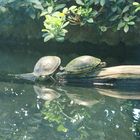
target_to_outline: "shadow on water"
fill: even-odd
[[[21,84],[15,83],[11,82],[0,82],[0,127],[0,139],[5,140],[47,140],[68,140],[113,140],[111,139],[120,140],[138,140],[140,137],[140,91],[138,90],[116,89],[107,89],[84,87],[53,85],[45,85]],[[5,71],[11,73],[21,73],[32,72],[34,65],[39,58],[42,57],[42,52],[38,51],[33,51],[30,49],[27,51],[20,49],[12,51],[12,49],[8,50],[4,47],[0,53],[0,71]],[[57,55],[61,57],[63,61],[64,66],[68,61],[77,56],[74,52],[76,51],[73,50],[72,54],[66,53],[65,55],[59,52],[47,51],[43,51],[43,55]],[[103,59],[105,55],[98,53]],[[82,52],[78,52],[78,56],[84,53]],[[89,52],[84,48],[85,52]],[[94,55],[94,51],[90,53]],[[63,50],[61,47],[61,51]],[[99,50],[102,48],[98,48]]]

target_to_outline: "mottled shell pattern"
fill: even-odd
[[[85,56],[81,56],[76,58],[71,61],[66,65],[65,69],[68,74],[80,74],[85,73],[89,71],[90,71],[98,66],[101,62],[102,61],[98,58],[92,56],[84,55]]]

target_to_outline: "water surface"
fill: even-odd
[[[5,140],[73,140],[132,140],[136,140],[140,139],[140,91],[129,90],[107,89],[101,89],[85,87],[64,86],[47,84],[43,85],[35,85],[23,83],[19,83],[5,82],[1,81],[0,86],[0,139]],[[16,52],[4,51],[0,53],[0,70],[9,72],[14,73],[18,73],[31,72],[35,63],[42,55],[37,52]],[[65,56],[61,56],[67,61],[73,56]]]

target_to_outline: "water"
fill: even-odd
[[[24,84],[19,83],[5,82],[0,81],[0,140],[113,140],[136,140],[140,139],[140,94],[139,90],[135,91],[112,89],[106,89],[90,88],[54,85],[34,85],[23,83]],[[0,53],[0,70],[15,73],[31,72],[35,63],[42,55],[37,52],[32,53],[30,52],[18,52],[4,51]],[[70,59],[72,56],[66,56]]]

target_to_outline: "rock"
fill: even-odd
[[[125,44],[126,45],[139,45],[140,43],[140,38],[139,40],[140,32],[140,25],[138,22],[135,27],[131,27],[128,33],[124,33],[123,31],[118,31],[114,32],[113,30],[109,29],[105,32],[103,32],[99,31],[98,27],[95,26],[97,25],[91,24],[86,25],[79,27],[81,26],[70,26],[68,27],[68,31],[69,31],[66,36],[66,40],[70,40],[69,41],[74,43],[81,42],[88,42],[96,45],[98,44],[99,45],[104,43],[112,46],[120,44],[120,42]],[[42,34],[41,30],[43,27],[43,20],[41,19],[33,19],[27,15],[25,11],[20,10],[20,9],[17,11],[7,9],[2,13],[0,13],[0,27],[1,25],[0,31],[0,35],[1,39],[20,40],[18,41],[25,40],[31,40],[42,39],[41,41],[43,41]]]

